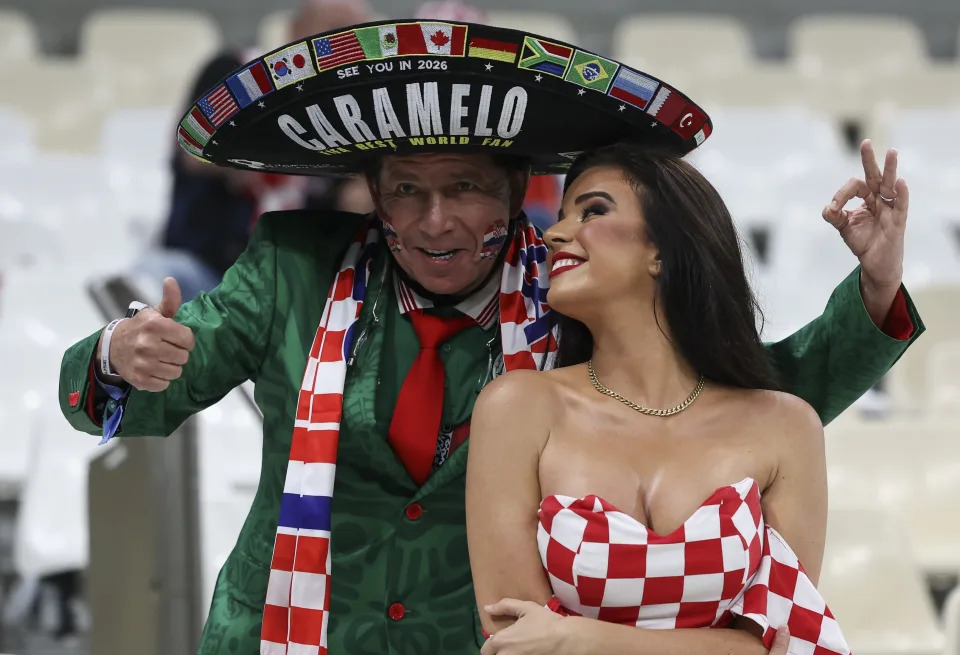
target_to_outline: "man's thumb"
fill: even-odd
[[[160,303],[156,309],[163,316],[167,318],[173,318],[182,303],[181,291],[178,282],[173,277],[168,277],[164,279],[163,288],[163,295]]]

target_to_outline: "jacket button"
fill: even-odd
[[[400,621],[405,615],[405,607],[400,603],[393,603],[388,609],[388,614],[391,619],[395,621]]]
[[[412,503],[405,508],[405,514],[408,519],[412,521],[416,521],[420,519],[423,513],[422,505],[418,503]]]

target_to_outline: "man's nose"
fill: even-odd
[[[425,212],[420,225],[421,229],[430,237],[438,236],[450,229],[453,218],[451,214],[451,207],[441,193],[432,193],[429,197]]]

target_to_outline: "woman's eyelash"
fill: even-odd
[[[582,211],[581,216],[581,221],[586,220],[590,216],[595,214],[598,215],[602,215],[607,213],[607,207],[601,204],[594,204],[586,206]]]

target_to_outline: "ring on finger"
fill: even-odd
[[[878,196],[884,201],[888,203],[893,203],[895,200],[895,198],[888,198],[883,195],[883,194],[878,192]]]

